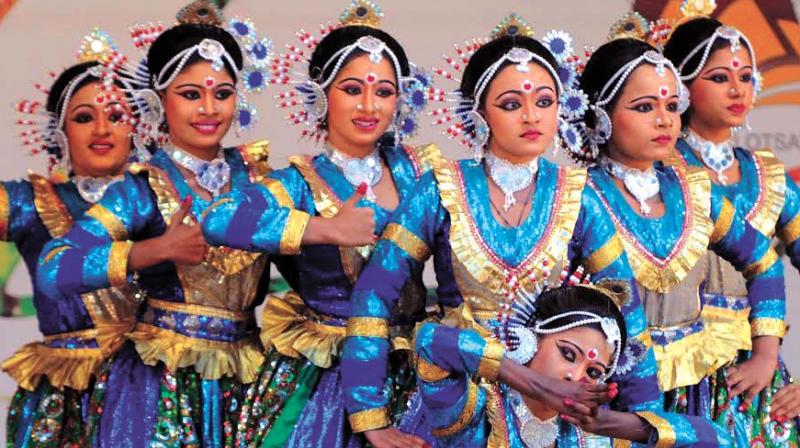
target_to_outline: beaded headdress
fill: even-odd
[[[679,99],[678,112],[682,113],[689,107],[690,101],[688,88],[683,84],[679,73],[672,63],[660,51],[650,50],[640,56],[628,62],[612,75],[588,107],[594,115],[595,124],[593,129],[584,129],[589,144],[571,155],[579,161],[597,161],[600,153],[599,146],[609,141],[613,130],[611,120],[606,106],[610,104],[625,84],[632,72],[642,64],[649,64],[655,66],[656,72],[662,79],[666,78],[668,72],[674,76],[677,86],[677,94]],[[609,33],[609,41],[620,39],[635,39],[643,41],[657,48],[662,48],[670,29],[666,21],[650,23],[638,13],[630,12],[612,26]],[[662,86],[659,91],[660,95],[665,98],[671,95],[668,86]]]
[[[221,71],[226,64],[235,72],[237,80],[245,90],[237,89],[236,121],[237,133],[253,128],[258,116],[258,111],[247,99],[245,93],[259,93],[269,84],[269,64],[272,58],[272,43],[269,39],[260,37],[250,19],[232,18],[226,22],[220,10],[210,0],[197,0],[180,10],[176,16],[178,25],[197,24],[213,26],[224,29],[235,39],[243,54],[243,68],[239,70],[233,58],[221,42],[207,37],[197,44],[186,48],[174,55],[164,66],[159,73],[150,73],[147,64],[147,51],[165,29],[161,23],[140,24],[130,27],[130,34],[135,47],[142,53],[143,57],[135,68],[127,67],[126,60],[117,61],[112,68],[123,74],[133,82],[136,88],[132,93],[144,107],[138,117],[136,135],[142,144],[165,145],[167,137],[160,129],[164,114],[160,98],[157,91],[165,89],[180,73],[190,58],[196,55],[211,63],[213,71]]]
[[[322,66],[314,70],[313,77],[309,75],[310,59],[319,42],[333,30],[349,26],[379,27],[383,13],[376,3],[366,0],[353,0],[335,24],[321,25],[318,36],[301,28],[296,34],[301,45],[286,45],[287,51],[274,59],[271,83],[285,86],[285,90],[276,95],[277,106],[291,111],[286,118],[289,123],[304,126],[301,136],[317,142],[325,140],[327,133],[325,124],[328,108],[326,91],[351,54],[356,51],[366,52],[373,63],[378,63],[387,57],[398,77],[398,105],[392,125],[396,145],[402,140],[414,136],[418,130],[418,115],[427,105],[426,90],[433,84],[430,76],[409,62],[410,76],[403,76],[400,61],[388,45],[374,36],[362,36],[353,43],[338,50]],[[324,78],[323,74],[332,66],[330,73]]]
[[[618,323],[614,318],[602,317],[593,312],[577,310],[568,311],[540,320],[536,320],[537,300],[546,291],[551,289],[547,283],[550,273],[544,265],[541,278],[532,278],[532,289],[528,291],[510,277],[508,293],[510,306],[498,313],[497,317],[489,321],[488,325],[500,341],[505,343],[508,349],[507,355],[521,364],[526,364],[534,357],[538,348],[538,336],[558,333],[577,327],[599,323],[609,345],[615,348],[613,361],[607,372],[600,380],[605,381],[615,373],[619,373],[618,365],[622,354],[622,338]],[[620,309],[630,300],[630,286],[621,281],[607,280],[592,284],[588,275],[584,275],[584,267],[580,266],[571,274],[568,267],[564,268],[559,277],[560,283],[559,287],[580,287],[600,292]],[[564,319],[577,316],[579,320],[559,325]],[[596,350],[586,354],[592,359],[597,356]]]
[[[99,28],[95,28],[84,37],[77,53],[77,63],[95,62],[99,64],[78,75],[65,86],[56,105],[57,109],[54,113],[47,110],[47,97],[51,91],[40,83],[34,83],[34,87],[46,96],[41,100],[20,100],[13,105],[15,109],[21,116],[15,123],[25,128],[18,134],[22,139],[21,145],[32,154],[46,153],[48,158],[50,176],[63,180],[69,177],[71,171],[68,142],[64,129],[67,107],[78,86],[89,77],[97,78],[103,85],[102,91],[93,99],[98,106],[106,104],[108,108],[124,111],[120,103],[128,103],[135,113],[136,105],[130,96],[126,96],[120,91],[129,89],[132,85],[124,80],[118,80],[116,74],[107,68],[107,64],[113,60],[122,57],[109,35]],[[59,74],[51,71],[48,76],[54,81],[58,78]],[[128,121],[131,117],[126,112],[120,122]],[[124,88],[114,85],[115,81],[119,82]]]
[[[507,35],[532,37],[534,33],[530,25],[520,16],[512,13],[496,26],[488,38],[477,38],[467,41],[462,45],[454,45],[454,54],[444,55],[443,59],[448,69],[434,68],[433,72],[444,80],[457,83],[456,88],[449,90],[432,88],[428,90],[428,98],[435,101],[451,104],[434,110],[429,114],[435,117],[433,125],[447,125],[444,134],[469,149],[476,161],[481,159],[490,135],[490,129],[479,109],[480,98],[500,68],[507,63],[514,64],[519,72],[527,72],[529,63],[534,62],[545,68],[555,79],[559,101],[559,144],[573,150],[583,145],[581,134],[574,123],[583,116],[588,105],[588,98],[578,87],[579,62],[573,51],[571,35],[563,31],[550,31],[541,40],[557,61],[557,66],[552,66],[547,60],[525,48],[514,47],[500,57],[481,74],[473,92],[461,92],[458,73],[463,73],[471,57],[487,42]],[[523,89],[533,90],[533,85],[524,85]]]
[[[704,67],[714,45],[719,40],[727,40],[730,45],[730,50],[733,55],[741,48],[743,41],[751,59],[753,75],[752,80],[755,89],[754,100],[762,88],[762,77],[758,70],[754,48],[744,33],[733,27],[726,25],[720,25],[711,36],[701,42],[687,54],[677,67],[683,81],[690,81],[697,77]],[[684,17],[678,23],[684,23],[698,17],[709,17],[717,7],[715,0],[683,0],[680,10]],[[688,63],[700,53],[701,59],[694,71],[687,73],[685,69]],[[732,68],[737,69],[742,66],[742,61],[735,57],[731,62]]]

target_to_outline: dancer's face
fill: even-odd
[[[169,136],[172,143],[178,147],[199,155],[215,154],[219,147],[221,141],[228,131],[235,115],[236,103],[236,91],[234,79],[226,69],[218,71],[213,70],[210,62],[202,61],[190,65],[182,70],[163,92],[163,100],[166,120],[169,127]]]
[[[620,96],[611,113],[612,131],[609,148],[609,156],[623,163],[646,163],[663,160],[671,154],[680,132],[681,123],[678,111],[679,100],[677,87],[678,83],[672,71],[666,70],[663,77],[658,74],[654,65],[642,64],[631,73],[622,89]]]
[[[378,64],[371,61],[365,53],[356,57],[344,65],[337,74],[327,91],[328,107],[327,121],[328,125],[328,138],[331,144],[343,151],[347,151],[351,148],[372,148],[390,126],[397,106],[398,92],[397,80],[389,56],[384,56]]]
[[[553,378],[592,383],[598,383],[602,377],[606,375],[613,363],[614,347],[608,343],[603,333],[595,328],[583,326],[550,335],[539,336],[537,353],[527,366],[532,369]]]
[[[97,177],[121,174],[130,155],[132,127],[129,123],[123,120],[123,115],[131,113],[127,103],[103,101],[100,105],[94,100],[104,93],[101,83],[93,82],[83,86],[72,95],[65,111],[64,131],[68,140],[71,167],[76,175]]]
[[[535,63],[528,63],[528,73],[520,72],[515,65],[509,65],[500,70],[488,86],[482,111],[491,131],[489,150],[504,159],[517,163],[526,162],[542,154],[552,143],[557,130],[558,99],[554,80],[546,69]]]
[[[712,53],[699,75],[692,82],[689,88],[692,102],[691,106],[690,125],[710,129],[726,128],[743,125],[748,114],[753,107],[754,92],[752,60],[746,47],[742,46],[737,52],[732,53],[729,46],[718,49]]]

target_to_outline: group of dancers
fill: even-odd
[[[279,55],[248,19],[226,19],[212,1],[196,0],[178,12],[175,26],[148,23],[130,29],[141,60],[123,55],[105,32],[95,28],[82,43],[78,63],[54,76],[43,100],[18,102],[24,146],[51,159],[50,174],[0,183],[0,236],[17,245],[35,282],[34,299],[43,340],[23,346],[1,366],[19,384],[7,417],[7,447],[385,447],[462,446],[520,447],[675,446],[797,447],[800,395],[778,353],[786,332],[783,266],[775,246],[800,268],[800,191],[771,150],[733,147],[732,133],[745,126],[761,84],[754,47],[743,33],[711,17],[714,1],[685,1],[679,21],[650,23],[633,11],[612,26],[608,42],[578,56],[571,35],[557,29],[537,38],[524,18],[512,13],[487,35],[455,46],[440,68],[425,69],[411,63],[402,45],[379,26],[383,11],[370,0],[352,0],[335,24],[304,32]],[[268,90],[308,141],[324,148],[316,156],[293,155],[287,168],[272,170],[266,140],[225,149],[219,144],[232,126],[247,130],[259,115],[246,96]],[[426,116],[472,155],[464,160],[445,160],[437,146],[409,144]],[[273,263],[292,289],[281,296],[268,294],[269,270]],[[549,149],[566,151],[580,167],[559,165],[544,158]],[[432,256],[437,285],[429,298],[421,271]],[[264,303],[259,323],[254,308]]]

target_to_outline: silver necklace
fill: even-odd
[[[716,173],[719,183],[723,185],[727,185],[727,176],[723,173],[733,165],[735,158],[732,141],[730,139],[719,143],[708,141],[689,129],[684,135],[686,142],[695,150],[699,151],[702,160],[705,165]]]
[[[512,389],[508,389],[513,411],[519,423],[520,436],[524,444],[529,448],[546,448],[554,445],[558,434],[558,428],[555,417],[543,421],[536,417],[530,410],[525,403],[520,393]]]
[[[496,156],[490,150],[486,157],[486,161],[489,168],[489,173],[491,178],[504,194],[504,210],[508,211],[510,207],[517,203],[515,193],[527,188],[531,183],[538,171],[538,157],[526,163],[519,164],[515,164]]]
[[[328,144],[325,144],[325,153],[332,163],[337,166],[351,185],[357,187],[364,183],[368,186],[365,196],[369,201],[375,201],[376,197],[373,188],[381,180],[383,173],[383,167],[379,153],[376,147],[373,152],[362,158],[352,157],[345,154]]]
[[[103,196],[108,187],[113,184],[122,180],[125,176],[104,176],[100,177],[82,176],[75,175],[71,179],[81,197],[87,202],[93,204],[99,201]]]
[[[660,192],[660,184],[657,177],[655,169],[652,167],[644,171],[628,167],[610,158],[606,158],[604,164],[609,173],[615,177],[622,180],[627,190],[639,203],[640,210],[643,215],[649,216],[651,209],[646,201],[655,196]]]
[[[203,160],[174,146],[167,149],[168,155],[177,163],[194,174],[198,185],[210,193],[215,197],[219,195],[222,189],[227,185],[230,180],[230,168],[224,157],[224,151],[220,148],[216,157],[210,161]]]

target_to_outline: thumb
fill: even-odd
[[[170,228],[180,225],[183,221],[186,216],[191,214],[191,208],[193,201],[193,196],[187,196],[182,202],[179,208],[173,216],[172,216],[170,224]]]
[[[366,194],[367,190],[367,183],[361,183],[357,188],[355,193],[343,204],[343,207],[351,208],[355,207],[359,200]]]

